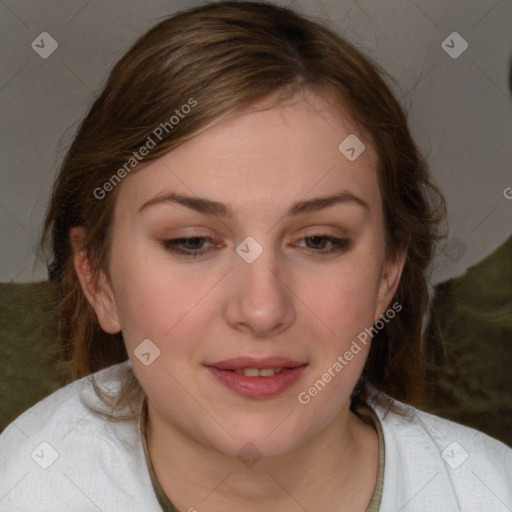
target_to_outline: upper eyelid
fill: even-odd
[[[218,238],[212,235],[206,234],[196,234],[186,233],[188,234],[165,237],[161,240],[165,242],[181,240],[200,239],[204,239],[212,243],[219,242]],[[327,238],[332,238],[342,240],[347,240],[351,238],[346,234],[336,234],[325,232],[319,230],[314,232],[308,233],[303,234],[299,236],[293,238],[293,240],[300,240],[314,237]]]
[[[201,239],[204,244],[210,244],[209,248],[203,248],[195,250],[193,249],[182,249],[191,253],[204,251],[207,252],[214,247],[219,245],[219,241],[209,236],[195,235],[190,236],[179,236],[172,238],[167,238],[161,241],[165,246],[170,242],[176,242],[175,246],[179,246],[179,241],[187,241],[195,239]],[[324,239],[335,246],[345,245],[352,246],[352,238],[344,236],[338,236],[326,233],[317,232],[310,234],[305,234],[293,240],[296,241],[301,241],[312,238],[319,238]]]
[[[322,225],[311,225],[303,228],[293,229],[293,231],[301,231],[305,232],[301,236],[307,237],[316,235],[340,237],[348,237],[353,230],[353,228],[349,229],[348,226]],[[178,233],[169,233],[165,235],[167,239],[184,238],[199,238],[208,237],[212,238],[221,237],[225,236],[213,234],[211,229],[207,227],[191,225],[187,227],[176,227],[171,230],[176,231],[184,230],[184,234]],[[199,232],[197,233],[193,232],[196,228]],[[336,233],[335,233],[330,230],[336,230]],[[165,230],[166,232],[170,230]]]

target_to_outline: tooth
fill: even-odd
[[[234,369],[233,371],[238,374],[250,377],[264,376],[265,377],[272,376],[276,374],[281,373],[285,368],[277,368],[279,369],[271,368],[265,369],[247,368],[244,369]]]

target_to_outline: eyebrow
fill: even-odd
[[[140,212],[153,205],[169,203],[177,203],[200,213],[207,215],[212,215],[227,218],[233,218],[235,215],[233,208],[223,203],[205,198],[190,196],[178,193],[166,193],[166,194],[155,197],[145,202],[137,211]],[[285,215],[285,217],[297,216],[303,214],[316,212],[335,205],[349,203],[356,204],[367,210],[370,209],[367,203],[357,196],[347,191],[343,191],[335,194],[303,200],[294,203]]]

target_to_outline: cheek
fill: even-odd
[[[334,416],[348,399],[363,369],[370,347],[372,338],[367,334],[373,323],[377,296],[379,269],[373,259],[355,258],[353,264],[341,266],[338,272],[331,273],[330,279],[323,279],[324,293],[318,294],[315,287],[311,287],[312,292],[318,297],[317,310],[329,328],[329,336],[315,336],[315,344],[319,350],[315,350],[311,379],[307,383],[307,387],[302,390],[302,399],[310,400],[321,412],[318,417],[326,421]]]
[[[187,290],[174,280],[169,282],[169,286],[166,286],[166,281],[147,274],[140,274],[135,278],[133,278],[122,288],[118,303],[118,313],[126,343],[132,345],[139,340],[147,338],[154,340],[159,346],[165,338],[172,336],[172,331],[180,328],[180,321],[197,300],[194,294]]]
[[[319,311],[325,314],[329,325],[336,334],[345,340],[349,337],[357,335],[364,328],[372,325],[375,311],[378,294],[379,269],[374,260],[356,257],[343,265],[338,272],[332,273],[325,281],[322,293],[314,292],[318,299],[316,303]]]
[[[188,303],[192,300],[192,292],[177,272],[170,271],[169,267],[163,268],[161,262],[151,261],[141,249],[140,245],[132,244],[133,249],[129,251],[125,250],[127,244],[119,244],[112,254],[112,261],[118,262],[111,270],[113,280],[116,285],[114,291],[117,312],[127,346],[135,345],[145,338],[160,340],[165,333],[171,330],[173,326],[184,313]]]
[[[161,361],[165,360],[174,366],[192,355],[196,346],[204,336],[206,324],[219,309],[215,297],[219,290],[215,289],[220,278],[214,272],[203,272],[196,276],[189,271],[184,271],[183,265],[173,265],[164,254],[149,258],[141,251],[132,251],[129,258],[119,259],[120,265],[111,273],[116,286],[116,303],[117,311],[127,349],[131,352],[144,340],[149,339],[157,345],[161,351]],[[168,351],[172,346],[173,357],[169,358]],[[181,357],[177,357],[179,353],[183,353]]]

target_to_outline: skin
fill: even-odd
[[[362,371],[369,347],[364,347],[306,406],[296,399],[327,371],[363,329],[371,327],[389,306],[399,282],[405,254],[393,261],[385,261],[382,201],[377,180],[377,158],[368,138],[346,113],[318,93],[308,92],[276,107],[228,117],[122,181],[116,204],[109,266],[113,286],[101,275],[96,281],[87,274],[90,264],[81,248],[83,228],[72,228],[71,238],[75,252],[75,266],[85,294],[95,310],[102,329],[111,333],[122,331],[133,368],[149,399],[148,444],[155,471],[164,490],[179,510],[216,511],[277,509],[285,511],[365,510],[375,488],[378,458],[377,431],[349,410],[350,395]],[[257,357],[286,356],[309,364],[298,383],[275,398],[242,397],[220,384],[203,364],[244,355]],[[233,207],[234,219],[209,216],[175,203],[160,203],[138,211],[146,201],[171,191],[212,199]],[[350,200],[315,212],[288,218],[283,215],[295,201],[347,191],[367,203],[367,209]],[[168,238],[210,236],[216,242],[181,246],[185,250],[207,249],[206,255],[189,258],[171,253],[161,243]],[[365,151],[352,163],[337,148],[349,134],[354,134],[367,145]],[[247,263],[234,250],[249,235],[263,247],[263,253],[252,263]],[[150,366],[144,366],[133,352],[148,337],[162,352]],[[235,455],[248,441],[257,447],[263,458],[248,468]],[[349,248],[322,256],[333,244],[307,238],[316,235],[352,240]]]

